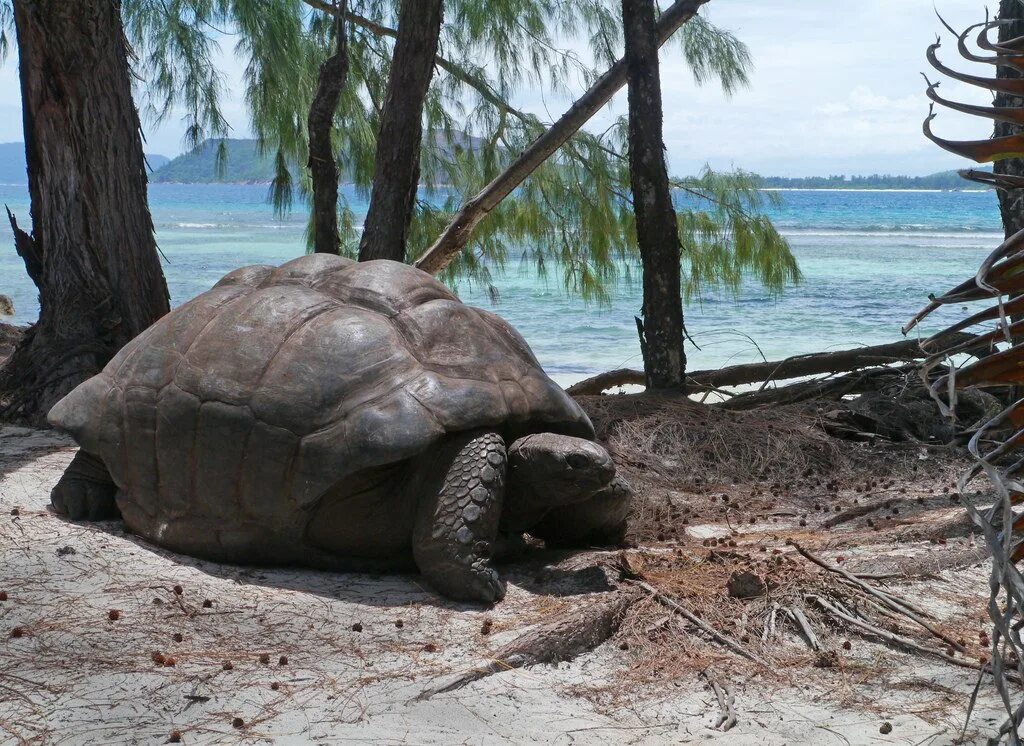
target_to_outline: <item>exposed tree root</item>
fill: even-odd
[[[706,678],[714,693],[718,702],[721,713],[719,719],[714,727],[724,732],[728,731],[738,723],[738,718],[734,707],[735,697],[725,686],[721,684],[709,669],[705,669],[701,674]]]
[[[493,674],[534,665],[570,660],[601,645],[616,633],[627,610],[640,598],[641,594],[631,590],[619,590],[602,596],[593,602],[581,607],[576,607],[530,630],[496,651],[491,660],[468,671],[446,677],[417,696],[416,701],[426,700],[436,695],[454,691]]]

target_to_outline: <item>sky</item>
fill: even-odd
[[[936,8],[956,29],[984,19],[986,4],[976,0],[825,0],[710,0],[703,13],[710,21],[735,33],[751,49],[754,65],[750,86],[727,98],[715,84],[696,86],[677,45],[667,45],[662,54],[665,141],[671,171],[679,175],[695,173],[706,163],[719,170],[739,168],[767,175],[793,176],[884,173],[920,175],[963,166],[963,161],[929,143],[921,133],[921,123],[928,110],[921,73],[928,70],[924,51],[942,28],[935,14]],[[0,67],[0,142],[23,140],[16,53]],[[233,57],[228,42],[220,59],[229,91],[224,107],[234,137],[249,137],[248,115],[240,97],[242,61]],[[147,152],[173,156],[183,151],[183,123],[172,117],[160,127],[144,122]],[[933,123],[938,135],[955,139],[984,138],[992,132],[990,122],[947,111]],[[527,89],[518,93],[516,103],[545,117],[567,103]],[[985,92],[947,80],[941,90],[944,96],[974,103],[987,103]],[[624,90],[591,124],[596,129],[626,109]],[[956,53],[954,40],[946,33],[939,58],[961,69],[971,69]],[[981,65],[981,74],[991,74],[992,69]]]

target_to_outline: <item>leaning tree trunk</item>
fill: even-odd
[[[33,236],[16,229],[16,245],[40,294],[40,319],[25,336],[0,375],[0,414],[40,424],[51,406],[78,383],[99,371],[118,349],[168,310],[168,295],[159,262],[147,200],[146,177],[139,118],[132,97],[128,52],[117,0],[14,0],[14,15],[20,62],[20,74]]]
[[[627,81],[626,60],[619,59],[584,92],[563,115],[524,149],[508,167],[461,207],[432,246],[417,259],[415,266],[432,274],[439,274],[466,248],[476,227],[511,193],[565,143],[616,94]],[[663,46],[681,26],[691,19],[708,0],[676,0],[661,15],[657,25],[657,43]]]
[[[1005,190],[999,189],[997,193],[1004,231],[1007,238],[1024,228],[1024,189]],[[999,9],[999,20],[1009,22],[999,27],[998,38],[1000,43],[1024,35],[1024,4],[1019,0],[1000,0]],[[996,161],[993,167],[994,173],[1024,176],[1024,159],[1014,158]],[[998,107],[1021,108],[1024,104],[1024,98],[1001,92],[996,92],[994,105]],[[994,128],[994,137],[1018,134],[1023,130],[1018,124],[996,121]],[[1014,67],[1000,66],[997,69],[997,78],[1020,78],[1024,73]]]
[[[662,103],[658,54],[658,42],[654,0],[622,0],[625,53],[628,76],[629,159],[635,221],[643,274],[643,299],[642,318],[637,319],[648,389],[685,391],[685,365],[683,314],[681,291],[680,245],[676,215],[672,199],[664,153]]]
[[[402,0],[398,31],[389,77],[387,93],[377,145],[374,176],[370,202],[360,245],[359,260],[384,259],[405,261],[406,243],[414,209],[419,177],[423,108],[434,67],[442,19],[442,0]]]
[[[348,76],[348,62],[347,39],[344,21],[348,0],[341,0],[333,7],[336,51],[321,64],[317,86],[307,120],[312,201],[311,227],[314,252],[338,254],[340,250],[337,210],[339,183],[339,171],[332,141],[334,117]]]

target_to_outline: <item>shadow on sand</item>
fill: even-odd
[[[224,564],[183,555],[160,547],[127,531],[122,521],[74,522],[60,515],[56,516],[87,531],[96,531],[130,542],[142,549],[176,564],[193,568],[205,574],[244,585],[254,585],[319,596],[347,602],[380,607],[401,607],[418,604],[456,611],[481,610],[485,606],[448,600],[432,590],[422,576],[411,572],[379,573],[336,572],[298,567],[273,567]],[[559,567],[563,563],[584,551],[548,550],[532,546],[513,562],[499,565],[499,570],[508,582],[535,595],[561,597],[608,591],[612,589],[604,570],[598,563],[600,558],[590,553],[583,566]]]

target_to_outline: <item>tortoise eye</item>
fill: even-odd
[[[576,453],[572,453],[566,457],[566,461],[570,468],[577,469],[586,467],[590,460],[584,455]]]

